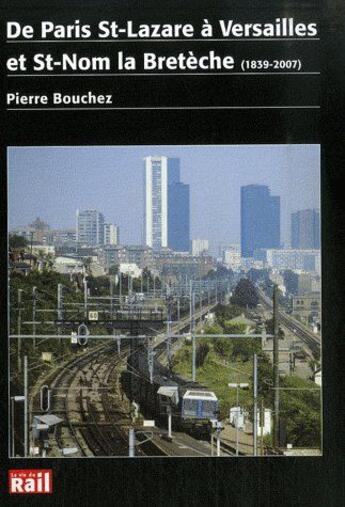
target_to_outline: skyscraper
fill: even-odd
[[[297,249],[320,249],[320,215],[318,210],[312,209],[307,209],[305,210],[301,210],[291,214],[291,247]]]
[[[144,172],[145,183],[144,187],[145,191],[145,211],[144,215],[145,233],[145,244],[155,249],[159,249],[168,246],[168,170],[167,157],[159,156],[154,157],[150,156],[144,159],[145,167],[145,174]]]
[[[171,185],[175,183],[179,183],[180,181],[180,159],[176,158],[169,158],[167,159],[168,167],[168,185]]]
[[[190,210],[189,185],[179,182],[171,184],[168,188],[168,247],[176,251],[189,251],[190,243]]]
[[[253,257],[255,249],[279,248],[280,244],[280,196],[271,196],[269,188],[263,185],[248,185],[241,188],[241,253],[242,257]]]
[[[189,215],[189,186],[180,181],[180,163],[179,159],[162,156],[149,157],[144,158],[144,194],[145,199],[144,222],[144,240],[146,245],[156,249],[167,247],[180,251],[188,251],[189,247],[190,224]]]
[[[76,239],[77,243],[81,244],[90,245],[100,245],[104,244],[104,215],[96,210],[85,210],[81,211],[77,210],[76,215]]]

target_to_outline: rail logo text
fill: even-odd
[[[8,471],[8,485],[10,494],[52,494],[52,469],[13,469]]]

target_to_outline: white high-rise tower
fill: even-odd
[[[145,244],[154,249],[160,249],[168,246],[168,159],[164,156],[150,156],[144,158],[145,170],[144,176],[145,182],[144,186],[145,192],[145,207],[144,226]]]

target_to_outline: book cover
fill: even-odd
[[[94,505],[200,505],[201,501],[214,505],[342,505],[343,497],[341,467],[343,445],[342,402],[342,271],[343,49],[342,20],[337,1],[191,2],[33,1],[2,1],[2,207],[2,443],[1,492],[9,502]]]

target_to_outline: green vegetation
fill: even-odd
[[[301,379],[295,376],[290,376],[282,378],[280,383],[281,387],[293,390],[281,390],[280,413],[285,422],[288,440],[295,446],[302,447],[306,447],[319,446],[321,437],[320,430],[320,416],[321,418],[320,407],[321,403],[320,396],[320,390],[314,382]]]
[[[227,305],[218,304],[215,311],[216,312],[217,322],[222,326],[223,326],[225,321],[230,320],[238,316],[243,312],[243,308],[235,304]]]
[[[196,360],[198,382],[206,386],[215,392],[220,402],[221,418],[229,417],[229,409],[236,404],[236,390],[228,388],[228,382],[236,383],[241,382],[250,383],[252,374],[252,351],[259,351],[259,343],[248,338],[238,339],[225,338],[199,339],[197,344],[196,359],[199,350],[203,350],[203,360],[200,366]],[[237,305],[219,305],[215,308],[216,322],[212,325],[206,326],[204,330],[205,334],[241,334],[245,332],[245,325],[229,321],[234,318],[240,316],[244,309]],[[191,378],[192,352],[192,347],[189,342],[175,354],[173,361],[173,370],[186,378]],[[241,404],[250,411],[252,407],[252,396],[250,390],[241,390],[240,395]]]
[[[246,409],[252,420],[253,396],[253,352],[258,354],[258,401],[263,400],[265,408],[273,408],[273,369],[269,356],[261,351],[261,343],[259,339],[243,338],[230,339],[225,337],[212,339],[202,338],[197,341],[197,353],[202,350],[202,361],[196,362],[197,370],[197,381],[211,390],[215,392],[220,402],[220,418],[228,418],[230,406],[236,406],[236,389],[230,389],[227,383],[249,383],[249,390],[241,389],[239,393],[240,404]],[[280,378],[280,410],[281,422],[286,426],[287,442],[295,446],[320,447],[320,390],[314,382],[292,375]],[[205,334],[240,334],[244,332],[244,325],[228,321],[244,312],[239,305],[218,305],[215,310],[216,320],[212,325],[204,328]],[[173,359],[173,371],[187,378],[191,379],[192,357],[192,346],[189,341],[176,353]],[[266,437],[266,444],[271,446],[271,437]]]
[[[20,236],[13,234],[15,235],[10,235],[9,240],[9,247],[11,250],[15,250],[24,249],[27,245],[27,241],[24,237]]]
[[[266,320],[265,325],[267,334],[274,334],[274,323],[273,318]],[[278,333],[279,339],[284,339],[285,335],[285,334],[282,328],[279,325],[279,329]]]
[[[236,405],[236,390],[228,388],[228,383],[249,382],[249,390],[240,390],[240,403],[251,415],[252,407],[253,364],[252,359],[254,351],[258,354],[258,387],[259,401],[263,399],[265,408],[273,408],[272,365],[268,356],[261,351],[261,343],[259,339],[243,338],[232,339],[221,337],[212,339],[198,339],[196,356],[197,380],[215,392],[220,401],[221,418],[228,417],[230,407]],[[36,296],[36,310],[47,310],[54,309],[54,312],[36,312],[36,320],[48,320],[55,321],[57,317],[57,287],[60,282],[64,286],[63,292],[65,315],[70,320],[83,320],[83,275],[74,276],[72,280],[68,275],[62,275],[50,270],[37,271],[33,270],[26,276],[16,273],[11,273],[10,296],[10,334],[17,334],[19,310],[21,315],[21,334],[32,334],[32,325],[22,323],[32,320],[33,287],[37,287]],[[295,446],[319,447],[320,441],[320,392],[315,383],[291,375],[280,379],[281,390],[281,419],[286,423],[287,441]],[[205,334],[244,334],[247,325],[233,319],[246,313],[245,308],[254,304],[253,286],[241,283],[241,290],[235,291],[236,304],[218,305],[215,309],[215,323],[204,328]],[[69,340],[46,340],[34,349],[32,339],[23,339],[22,344],[22,355],[27,354],[30,358],[30,386],[42,371],[48,371],[50,367],[43,363],[41,357],[42,351],[53,353],[53,364],[58,364],[62,357],[72,354]],[[186,378],[191,378],[192,348],[191,343],[187,343],[174,355],[172,369]],[[92,295],[109,295],[109,277],[94,277],[88,276],[88,284]],[[17,374],[17,340],[12,341],[10,348],[12,382],[19,387],[23,376]],[[37,333],[56,334],[57,324],[37,324]],[[97,325],[91,329],[94,333],[106,335],[112,331],[105,326]],[[122,293],[127,294],[127,277],[122,276]],[[141,280],[133,280],[133,289],[140,292]],[[22,289],[22,304],[18,305],[18,289]],[[151,289],[153,285],[153,276],[147,271]],[[75,329],[66,327],[62,332],[66,334]],[[118,294],[119,286],[114,288],[114,294]],[[90,346],[94,346],[96,342],[90,342]],[[315,357],[316,366],[319,358]]]
[[[69,276],[59,274],[55,272],[44,270],[40,272],[34,270],[26,276],[16,273],[11,273],[10,294],[10,334],[18,334],[18,319],[20,311],[21,323],[21,334],[32,334],[33,328],[32,324],[24,324],[25,321],[32,321],[33,315],[32,311],[33,293],[33,288],[36,287],[36,321],[55,321],[57,317],[57,286],[60,282],[64,287],[64,303],[82,303],[83,298],[81,289],[78,284],[81,280],[70,281]],[[53,362],[57,359],[72,353],[70,343],[65,340],[48,340],[36,339],[36,348],[32,339],[21,339],[21,356],[28,355],[30,368],[34,368],[30,373],[30,386],[41,373],[50,369],[49,365],[43,363],[41,359],[42,352],[52,352]],[[12,340],[10,344],[11,379],[14,384],[23,381],[17,371],[17,350],[18,344],[17,340]],[[36,325],[36,334],[56,334],[57,325],[45,323]],[[20,305],[18,302],[18,289],[23,290],[21,295],[22,301]],[[69,318],[74,318],[79,310],[74,309]],[[55,309],[55,312],[48,312],[47,309]]]
[[[250,361],[245,363],[233,361],[234,362],[226,361],[216,352],[212,343],[208,342],[209,350],[207,356],[202,365],[197,370],[197,381],[206,386],[216,394],[220,402],[220,417],[223,419],[229,416],[229,408],[236,405],[236,390],[228,387],[228,382],[244,382],[248,383],[250,379],[252,365]],[[191,378],[192,350],[191,344],[187,344],[174,356],[173,363],[173,371],[180,374],[186,378]],[[249,409],[251,408],[252,399],[250,391],[241,390],[240,395],[240,400],[242,405]]]
[[[57,292],[58,284],[62,284],[63,310],[63,316],[66,321],[82,322],[85,318],[83,274],[64,275],[51,270],[48,263],[43,270],[32,269],[26,276],[15,271],[11,273],[9,290],[10,306],[10,334],[19,334],[18,324],[20,319],[20,335],[33,335],[33,326],[24,322],[32,322],[34,316],[33,312],[34,290],[35,286],[36,323],[36,334],[58,334],[58,326],[56,322],[58,318],[57,309],[58,296]],[[34,382],[41,372],[50,370],[50,366],[42,362],[42,351],[52,353],[52,363],[60,364],[61,358],[74,354],[69,340],[48,339],[36,338],[35,345],[33,339],[22,338],[21,343],[21,356],[28,355],[30,364],[30,386]],[[109,295],[110,289],[110,276],[95,277],[87,275],[88,286],[91,296],[98,296]],[[11,340],[10,347],[11,378],[13,385],[22,381],[22,374],[18,375],[17,364],[18,340]],[[94,323],[90,329],[93,334],[103,334],[106,338],[112,331],[111,325]],[[146,269],[143,291],[147,290],[147,280],[152,291],[153,285],[153,275]],[[65,324],[61,329],[61,334],[67,335],[76,330],[76,325]],[[128,295],[128,279],[127,275],[122,275],[122,295]],[[132,289],[137,292],[141,292],[141,279],[132,279]],[[99,307],[93,306],[92,300],[88,300],[88,310],[96,309],[100,312]],[[84,264],[87,272],[89,270],[91,258],[86,258]],[[119,295],[119,284],[113,287],[113,295]],[[88,347],[92,347],[100,343],[90,339]],[[104,310],[110,310],[109,303],[104,303]],[[160,280],[156,278],[156,288],[160,288]],[[21,289],[21,302],[18,301],[19,289]],[[105,319],[109,319],[109,313]]]
[[[249,308],[254,308],[258,305],[259,300],[256,288],[250,280],[244,278],[240,280],[235,288],[233,297],[231,302],[242,307]]]

